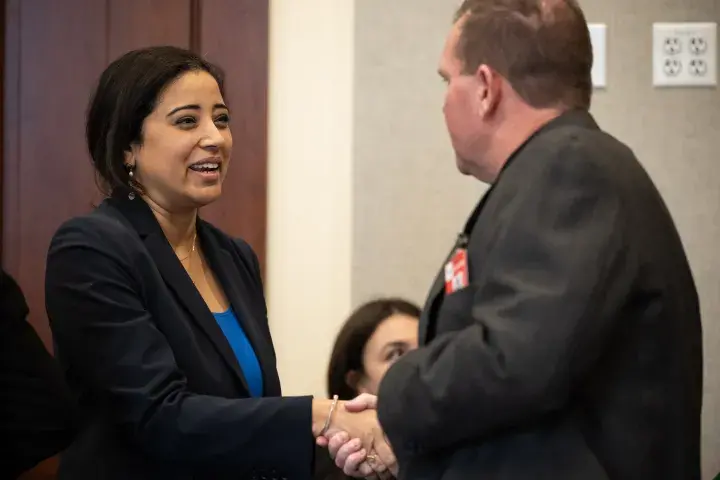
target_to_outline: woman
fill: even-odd
[[[350,400],[362,393],[377,394],[378,387],[385,373],[392,363],[409,351],[418,348],[418,320],[421,312],[417,306],[405,300],[396,298],[383,298],[366,303],[355,310],[345,323],[337,336],[332,353],[327,374],[327,384],[328,392],[336,393],[341,400]],[[315,480],[341,480],[347,478],[324,451],[317,451]]]
[[[138,479],[311,478],[315,436],[340,430],[361,438],[368,451],[383,441],[375,415],[351,414],[331,400],[306,397],[282,398],[257,258],[246,241],[234,239],[198,217],[198,209],[218,199],[230,163],[232,144],[230,112],[224,101],[222,76],[219,69],[191,52],[173,47],[155,47],[129,52],[111,64],[101,76],[88,111],[86,137],[92,161],[107,197],[94,212],[65,222],[52,239],[47,262],[46,302],[60,362],[85,414],[84,428],[61,460],[59,478]]]

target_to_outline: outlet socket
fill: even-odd
[[[717,23],[698,22],[696,23],[653,23],[653,85],[661,87],[674,87],[717,86]]]

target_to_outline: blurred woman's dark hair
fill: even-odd
[[[130,150],[132,144],[142,144],[142,128],[144,121],[156,107],[159,97],[169,85],[186,72],[205,71],[217,81],[220,91],[224,95],[223,81],[224,77],[222,70],[191,51],[173,46],[155,46],[128,52],[112,62],[102,74],[90,101],[86,118],[86,135],[87,145],[96,173],[96,178],[101,191],[109,196],[116,187],[129,187],[130,178],[124,164],[126,151]]]
[[[363,373],[363,351],[367,342],[381,323],[388,318],[396,314],[402,314],[418,318],[421,312],[417,306],[410,302],[400,298],[382,298],[365,303],[355,310],[344,324],[337,337],[332,352],[327,374],[327,387],[329,396],[337,394],[340,400],[349,400],[357,396],[357,391],[347,383],[347,373],[354,371]]]

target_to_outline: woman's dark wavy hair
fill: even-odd
[[[346,321],[336,338],[327,373],[327,387],[329,396],[337,394],[340,400],[348,400],[357,396],[357,391],[347,383],[347,374],[352,371],[363,372],[363,351],[366,344],[377,328],[383,321],[395,314],[402,314],[414,317],[419,317],[421,313],[419,307],[408,301],[400,298],[380,298],[364,304],[357,308]]]
[[[224,74],[221,69],[191,51],[173,46],[155,46],[127,52],[109,65],[101,75],[88,107],[86,119],[86,135],[87,145],[96,173],[96,180],[101,191],[109,196],[116,187],[129,187],[129,176],[124,164],[125,154],[133,144],[142,144],[142,128],[144,121],[156,106],[159,97],[168,86],[184,73],[192,71],[205,71],[214,77],[223,96]]]

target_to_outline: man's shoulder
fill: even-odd
[[[613,135],[599,128],[589,128],[585,126],[570,124],[554,129],[537,136],[537,147],[547,152],[549,156],[557,158],[563,155],[572,154],[588,158],[611,155],[615,156],[619,155],[628,158],[634,158],[635,156],[631,148]]]
[[[611,181],[628,175],[635,176],[643,170],[639,161],[631,148],[611,134],[597,127],[593,128],[584,125],[568,124],[538,134],[518,156],[516,171],[528,177],[532,177],[534,173],[540,176],[549,174],[553,176],[571,173],[588,172]]]

